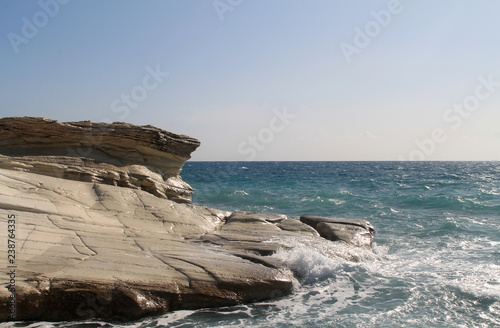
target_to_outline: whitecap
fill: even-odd
[[[443,280],[442,283],[449,286],[455,287],[463,293],[472,295],[475,298],[482,298],[486,297],[495,299],[496,301],[500,301],[500,278],[497,276],[500,271],[500,265],[492,264],[482,264],[480,265],[476,265],[473,270],[467,270],[467,273],[462,274],[461,276],[454,279]]]
[[[497,196],[500,195],[500,191],[497,189],[486,189],[482,188],[481,187],[480,192],[484,194],[493,195]]]
[[[235,191],[234,191],[232,195],[240,195],[247,196],[250,194],[248,193],[243,190],[237,190]]]
[[[195,313],[195,311],[189,310],[177,310],[179,311],[172,312],[165,315],[161,317],[154,319],[156,325],[159,326],[163,326],[168,327],[172,324],[181,320],[185,319],[194,313]]]
[[[327,200],[336,204],[334,205],[340,205],[345,203],[346,202],[341,200],[335,199],[329,199]]]
[[[55,325],[49,322],[35,322],[37,323],[33,323],[23,327],[27,328],[52,328],[56,327]],[[14,322],[9,322],[5,323],[2,323],[2,327],[9,328],[11,328],[18,327],[18,323]],[[19,323],[23,324],[20,322],[19,322]]]

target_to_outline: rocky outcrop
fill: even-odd
[[[329,218],[314,216],[304,215],[300,217],[300,221],[314,228],[318,232],[320,236],[332,241],[342,241],[360,247],[370,247],[375,236],[375,230],[371,223],[365,220],[360,219]]]
[[[174,196],[161,188],[168,185],[168,178],[177,178],[185,159],[198,144],[194,139],[176,135],[151,127],[139,127],[122,123],[104,125],[106,132],[96,128],[101,125],[88,122],[64,123],[42,119],[1,119],[0,149],[2,153],[0,175],[0,286],[7,287],[0,289],[0,321],[14,320],[70,320],[90,318],[102,318],[110,320],[131,320],[175,310],[225,306],[271,299],[285,295],[292,291],[297,272],[291,272],[284,263],[271,255],[280,249],[292,247],[287,240],[305,239],[322,240],[321,223],[360,227],[351,221],[331,222],[324,218],[306,218],[307,224],[279,214],[244,212],[230,212],[182,203],[188,200],[181,193]],[[139,170],[156,183],[154,188],[146,188],[137,176]],[[100,142],[80,141],[71,133],[92,140],[99,138]],[[78,152],[79,147],[89,147],[84,157]],[[340,240],[350,241],[345,233]],[[128,185],[121,174],[129,176]]]
[[[36,173],[66,179],[99,183],[144,190],[160,198],[166,198],[183,203],[190,203],[194,191],[189,185],[183,182],[179,175],[185,162],[190,158],[190,154],[200,145],[198,140],[182,135],[178,135],[150,126],[137,126],[125,123],[94,123],[89,121],[61,123],[57,121],[41,118],[25,117],[21,118],[4,118],[0,120],[0,168],[12,169]]]
[[[275,251],[280,245],[262,242],[280,235],[290,235],[287,225],[294,226],[294,235],[318,235],[315,231],[306,225],[279,215],[266,214],[261,217],[255,213],[232,213],[208,208],[176,203],[170,200],[158,198],[144,191],[61,179],[29,173],[0,169],[0,217],[2,221],[2,241],[7,240],[5,234],[8,216],[15,218],[16,274],[15,286],[17,301],[16,320],[61,320],[94,317],[133,319],[174,310],[230,305],[269,299],[290,293],[294,277],[266,256]],[[3,264],[0,268],[0,281],[2,286],[8,285],[8,267]],[[0,303],[6,304],[11,293],[3,287],[0,291]],[[7,305],[0,307],[0,320],[8,319]],[[3,241],[0,256],[7,260],[6,246]]]

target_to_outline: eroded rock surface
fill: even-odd
[[[181,309],[231,305],[268,299],[289,293],[292,287],[292,278],[283,271],[267,263],[259,253],[259,247],[244,247],[245,243],[256,245],[269,236],[283,231],[272,223],[251,223],[252,227],[262,232],[263,236],[243,231],[226,230],[224,223],[231,217],[231,213],[208,208],[176,203],[172,201],[158,198],[144,191],[61,179],[29,173],[0,169],[0,212],[2,241],[4,240],[8,216],[16,216],[16,266],[17,320],[60,320],[100,316],[104,317],[119,316],[129,319]],[[3,287],[0,291],[0,320],[8,320],[7,302],[10,292]],[[207,242],[206,235],[226,240],[230,235],[235,239],[232,247],[222,247],[220,242]],[[0,268],[0,285],[8,285],[8,266],[3,264]],[[3,262],[7,258],[6,245],[2,242],[0,253]],[[88,304],[89,300],[100,303],[97,311]]]
[[[144,190],[160,198],[166,198],[183,203],[190,203],[194,192],[187,183],[183,182],[179,175],[185,162],[190,158],[190,154],[200,145],[198,140],[182,135],[178,135],[150,126],[138,126],[125,123],[94,123],[89,121],[61,123],[57,121],[43,118],[21,117],[23,118],[0,118],[0,168],[14,169],[67,179],[99,183]]]

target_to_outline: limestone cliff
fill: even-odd
[[[315,217],[303,217],[304,223],[279,214],[240,212],[234,213],[188,204],[193,190],[181,181],[178,175],[185,161],[199,144],[195,139],[172,134],[150,126],[140,127],[123,123],[99,124],[87,122],[65,123],[36,118],[10,118],[0,120],[0,287],[0,321],[17,320],[71,320],[89,318],[102,318],[112,320],[130,320],[174,310],[233,305],[276,298],[291,292],[296,272],[291,272],[282,261],[270,255],[293,244],[295,240],[324,240],[317,231],[327,238],[362,246],[370,245],[374,232],[367,221],[332,220]]]
[[[190,154],[200,145],[198,140],[182,135],[178,135],[150,126],[139,126],[123,123],[94,123],[89,121],[61,123],[56,121],[43,118],[21,117],[23,118],[0,118],[0,168],[14,169],[67,179],[108,184],[136,189],[141,189],[161,198],[167,198],[177,202],[190,203],[193,193],[192,188],[181,179],[179,175],[185,162],[190,158]]]
[[[29,173],[0,169],[1,258],[0,281],[2,286],[8,286],[7,247],[5,243],[8,217],[15,218],[16,266],[15,284],[17,303],[16,320],[60,320],[93,317],[136,319],[143,316],[163,313],[171,310],[230,305],[268,299],[288,293],[292,287],[292,277],[285,274],[276,264],[260,255],[259,251],[266,253],[272,245],[261,244],[262,240],[269,240],[279,232],[288,233],[267,220],[249,222],[249,226],[238,228],[237,219],[228,212],[178,203],[156,197],[144,191],[90,183],[65,180]],[[0,320],[6,320],[9,314],[5,305],[11,293],[3,287],[0,291]],[[303,234],[316,235],[313,229],[303,224]]]

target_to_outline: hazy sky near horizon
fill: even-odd
[[[500,2],[489,0],[422,1],[260,0],[193,0],[189,1],[67,0],[12,1],[0,0],[0,116],[40,116],[63,121],[123,121],[140,125],[150,124],[172,132],[191,136],[201,140],[201,147],[192,155],[195,160],[500,160]]]

